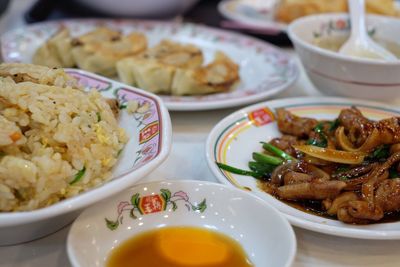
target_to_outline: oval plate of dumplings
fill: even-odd
[[[254,38],[235,33],[189,23],[166,22],[137,20],[79,19],[40,23],[11,31],[1,36],[1,51],[4,62],[20,62],[59,67],[77,68],[96,73],[157,94],[163,99],[169,110],[207,110],[239,106],[263,100],[281,92],[291,86],[298,76],[298,69],[293,59],[283,51],[267,43]]]

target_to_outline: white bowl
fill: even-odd
[[[128,114],[125,110],[121,110],[120,126],[125,129],[130,138],[113,170],[113,179],[96,188],[90,190],[47,207],[27,212],[0,212],[0,245],[9,245],[29,241],[49,234],[59,229],[69,223],[86,207],[121,191],[130,186],[159,166],[169,153],[171,145],[171,124],[169,115],[163,103],[159,97],[136,88],[130,87],[103,77],[83,71],[70,69],[66,71],[78,79],[80,83],[87,87],[96,88],[107,98],[123,97],[138,101],[142,104],[147,102],[150,108],[144,113],[138,113]],[[151,136],[145,133],[151,128]]]
[[[318,47],[311,43],[317,34],[322,37],[330,36],[335,37],[349,36],[349,18],[347,14],[322,14],[300,18],[289,25],[288,32],[290,38],[310,79],[319,90],[328,95],[332,95],[353,97],[377,100],[395,100],[400,98],[400,61],[392,63],[353,58],[328,50]],[[379,39],[393,42],[400,46],[400,40],[397,33],[400,33],[400,19],[371,15],[367,15],[366,20],[367,28]]]
[[[242,246],[249,258],[255,266],[272,267],[290,266],[294,259],[296,248],[296,241],[294,233],[290,225],[277,210],[267,204],[259,198],[238,189],[219,184],[199,181],[165,181],[138,185],[111,199],[102,202],[83,212],[71,227],[67,242],[67,250],[70,261],[74,267],[96,266],[100,267],[104,266],[110,251],[121,243],[139,233],[153,229],[168,226],[189,226],[202,227],[217,231],[227,235],[238,241]],[[167,201],[166,210],[151,210],[151,214],[141,214],[135,209],[136,220],[130,217],[130,211],[133,207],[130,202],[133,195],[138,194],[142,198],[165,198],[161,191],[169,190],[171,198],[177,205],[174,211],[172,201]],[[114,230],[108,229],[105,218],[111,221],[117,221],[123,216],[122,224],[114,225]],[[193,209],[191,205],[203,207],[202,211]]]
[[[99,11],[106,14],[116,16],[129,16],[145,18],[148,17],[170,17],[182,14],[190,8],[200,0],[144,0],[112,0],[114,1],[106,0],[77,0],[77,2],[81,3],[86,6]]]

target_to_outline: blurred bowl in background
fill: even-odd
[[[112,0],[114,1],[106,0],[74,0],[83,5],[92,9],[103,13],[107,15],[115,16],[128,17],[148,18],[167,17],[171,17],[183,14],[200,0]]]
[[[367,99],[393,101],[400,99],[400,60],[396,62],[384,62],[346,56],[334,51],[347,39],[350,33],[350,27],[349,16],[346,14],[320,14],[301,18],[296,20],[289,25],[288,32],[289,36],[300,59],[310,79],[317,88],[319,90],[325,94],[330,95],[362,98]],[[372,38],[380,42],[384,42],[386,47],[399,56],[400,56],[400,40],[396,33],[400,32],[400,19],[396,19],[382,16],[370,15],[366,15],[366,25],[369,33]]]

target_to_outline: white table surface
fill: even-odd
[[[212,181],[216,181],[206,164],[205,155],[205,140],[212,127],[223,118],[240,107],[213,111],[191,112],[170,112],[173,130],[173,141],[171,153],[167,159],[161,166],[148,176],[142,179],[141,182],[169,179],[192,179]],[[314,266],[355,266],[365,267],[372,266],[388,267],[393,266],[400,266],[400,241],[376,241],[352,239],[332,236],[316,233],[294,227],[298,244],[297,254],[293,267]],[[38,240],[15,246],[0,247],[0,267],[67,266],[71,266],[66,253],[66,239],[69,230],[68,226],[53,234]],[[13,28],[23,25],[22,15],[32,0],[13,0],[7,13],[0,18],[0,34]],[[300,78],[291,88],[274,98],[290,97],[311,95],[315,96],[321,95],[312,85],[302,69]],[[288,48],[289,53],[294,53]]]

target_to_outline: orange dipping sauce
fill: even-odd
[[[189,267],[249,267],[253,266],[250,262],[244,251],[238,242],[226,235],[202,228],[192,227],[165,227],[146,232],[138,235],[122,243],[111,252],[106,264],[107,267]]]

